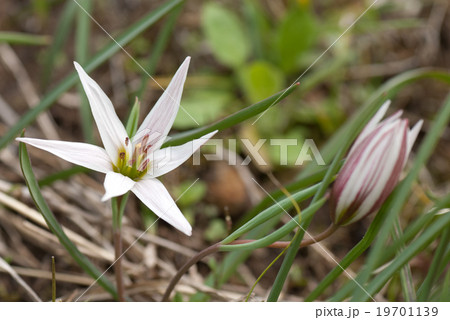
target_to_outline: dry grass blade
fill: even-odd
[[[22,276],[52,280],[52,275],[50,271],[47,271],[38,269],[18,267],[9,267],[19,275]],[[92,279],[89,277],[71,274],[60,273],[56,273],[56,281],[59,282],[73,283],[85,286],[88,286],[92,284]]]
[[[25,68],[11,47],[5,43],[0,46],[0,57],[4,62],[5,66],[8,67],[16,79],[23,96],[30,108],[32,108],[39,103],[40,99]],[[51,117],[49,113],[47,112],[37,116],[37,123],[47,139],[61,140],[56,130]]]
[[[33,301],[38,302],[42,302],[42,301],[39,297],[28,285],[17,273],[4,259],[0,257],[0,268],[4,270],[11,275],[11,276],[21,287],[25,289],[27,293]]]
[[[80,250],[91,257],[100,258],[110,262],[114,261],[113,253],[106,250],[94,244],[78,234],[71,230],[63,227],[63,229],[71,240],[80,247]],[[9,196],[2,192],[0,192],[0,203],[14,210],[35,223],[42,227],[48,229],[47,225],[44,219],[41,214],[37,211],[27,206],[14,198]]]

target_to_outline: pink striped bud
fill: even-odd
[[[335,182],[331,192],[331,199],[332,219],[336,225],[349,225],[378,210],[397,184],[410,152],[422,125],[422,119],[410,130],[407,119],[401,119],[401,111],[397,112],[388,118],[380,122],[389,107],[390,101],[386,101],[369,122],[355,141]]]

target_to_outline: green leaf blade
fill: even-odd
[[[115,287],[107,278],[103,276],[103,273],[99,270],[90,262],[86,256],[81,253],[65,233],[48,206],[41,192],[33,172],[31,164],[25,143],[19,143],[19,156],[21,169],[32,198],[36,205],[36,206],[43,216],[50,230],[58,239],[81,268],[115,298],[117,298],[117,293]]]

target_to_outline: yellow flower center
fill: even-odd
[[[114,172],[120,173],[125,176],[126,176],[135,181],[139,180],[147,173],[149,166],[148,151],[151,146],[148,142],[149,136],[145,135],[141,141],[141,142],[136,144],[132,153],[130,157],[130,155],[125,148],[118,150],[119,154],[117,164],[113,166]],[[129,138],[125,138],[125,145],[128,146],[129,142]]]

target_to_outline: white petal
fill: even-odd
[[[407,146],[407,152],[405,160],[405,162],[407,161],[409,154],[411,150],[423,124],[423,120],[419,120],[414,126],[408,133]]]
[[[399,110],[384,120],[379,123],[379,125],[384,125],[395,121],[399,119],[400,119],[403,114],[403,110]]]
[[[106,190],[105,194],[102,198],[102,202],[114,197],[120,196],[132,189],[136,182],[125,176],[119,173],[111,171],[106,174],[104,182],[105,192]]]
[[[357,145],[375,129],[387,111],[391,102],[390,100],[387,100],[379,109],[376,113],[366,125],[359,135],[355,141],[351,150],[348,155],[350,155]]]
[[[112,170],[112,166],[111,161],[105,150],[97,146],[83,143],[36,139],[30,138],[17,138],[16,140],[29,144],[33,146],[51,153],[67,161],[93,170],[105,173]]]
[[[172,79],[169,85],[150,112],[144,120],[133,140],[134,144],[139,142],[145,134],[149,134],[150,138],[149,142],[152,146],[149,150],[157,150],[163,143],[174,122],[176,115],[179,109],[182,92],[188,69],[190,60],[190,57],[187,57]]]
[[[127,133],[123,125],[117,116],[111,101],[96,82],[88,76],[81,66],[77,62],[73,62],[78,73],[85,92],[88,98],[93,116],[96,123],[104,146],[112,162],[117,163],[120,150],[124,150],[131,151],[131,145],[126,146],[125,141],[128,138]]]
[[[193,152],[194,153],[215,134],[217,133],[217,130],[199,138],[179,146],[171,147],[166,148],[157,150],[152,154],[150,156],[150,160],[151,166],[147,172],[148,176],[152,178],[161,176],[166,173],[171,171],[179,166],[192,156]]]
[[[181,212],[163,184],[158,179],[147,179],[145,180],[141,180],[136,183],[132,191],[140,200],[158,216],[165,221],[184,233],[189,236],[192,234],[192,229],[189,223]]]
[[[368,187],[369,192],[366,198],[361,205],[359,209],[359,213],[355,216],[355,220],[357,220],[369,213],[369,211],[387,187],[387,183],[393,174],[398,175],[400,174],[394,171],[395,167],[401,155],[402,145],[404,142],[404,134],[407,125],[406,121],[401,121],[401,122],[390,135],[385,138],[387,143],[385,147],[375,151],[382,154],[378,164],[374,164],[374,166],[378,166],[379,171],[373,173],[373,177],[376,177]]]
[[[350,161],[353,162],[352,166],[354,166],[350,176],[345,184],[345,188],[341,192],[337,205],[337,212],[341,212],[354,201],[355,201],[362,188],[368,185],[368,179],[375,174],[374,169],[380,168],[390,172],[392,171],[385,166],[392,165],[389,163],[385,164],[383,159],[386,154],[386,149],[388,149],[391,142],[389,137],[396,136],[388,133],[395,131],[398,122],[385,125],[379,128],[376,132],[372,132],[372,136],[364,141],[365,145],[362,149],[358,149],[359,154],[354,153],[348,157],[346,163]],[[386,133],[388,136],[386,139]]]

